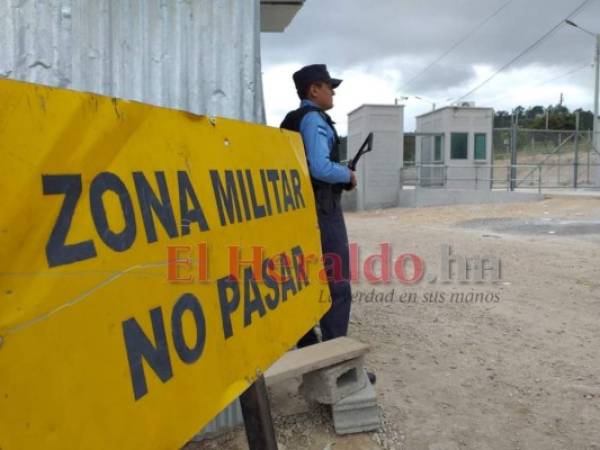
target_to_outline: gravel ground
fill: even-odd
[[[367,358],[369,368],[378,374],[377,391],[383,422],[380,432],[344,437],[335,436],[327,409],[314,404],[299,414],[275,418],[280,449],[392,449],[425,450],[488,449],[600,450],[600,209],[600,198],[551,198],[539,203],[503,205],[477,205],[414,209],[391,209],[346,215],[350,240],[360,244],[361,259],[378,250],[380,243],[390,242],[393,260],[403,253],[414,253],[425,261],[425,276],[418,284],[402,284],[395,277],[388,283],[371,284],[364,280],[353,285],[354,300],[349,334],[373,347]],[[453,255],[466,257],[489,256],[501,260],[501,280],[492,283],[488,278],[481,283],[440,282],[442,245],[450,245]],[[247,449],[241,428],[221,438],[187,446],[191,449]]]

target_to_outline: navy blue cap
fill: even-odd
[[[293,79],[298,92],[302,92],[313,83],[318,82],[326,82],[331,84],[332,88],[337,88],[343,80],[332,78],[329,73],[325,64],[314,64],[312,65],[305,66],[293,74]]]

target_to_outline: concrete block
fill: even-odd
[[[362,389],[332,405],[332,413],[335,431],[339,434],[345,434],[363,432],[377,430],[380,426],[379,408],[374,387],[369,382],[363,389]]]
[[[332,405],[332,411],[339,412],[357,409],[377,406],[377,399],[374,386],[367,382],[365,386],[356,392],[339,400]],[[363,375],[366,377],[366,372],[363,368]]]
[[[356,392],[359,391],[369,384],[364,367],[364,357],[359,357],[329,367],[305,374],[303,377],[303,382],[300,390],[307,400],[310,400],[325,404],[334,404]]]
[[[333,416],[334,428],[337,434],[345,434],[358,433],[378,430],[380,426],[379,407],[374,405],[373,407],[363,408],[338,412],[333,412]]]

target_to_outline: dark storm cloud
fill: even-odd
[[[402,78],[405,82],[445,51],[488,16],[504,4],[506,0],[378,0],[370,2],[355,0],[308,0],[287,30],[281,34],[263,34],[263,64],[326,62],[335,70],[339,71],[360,66],[371,72],[378,71],[378,62],[387,59],[396,59]],[[424,92],[469,82],[474,76],[473,65],[489,65],[500,67],[549,30],[579,5],[582,0],[513,0],[506,8],[455,50],[411,84],[412,89]],[[515,64],[514,69],[532,64],[569,67],[578,64],[588,56],[591,62],[594,48],[593,38],[574,28],[565,25],[547,40]],[[595,32],[600,32],[600,0],[591,0],[590,4],[572,20]]]
[[[452,65],[440,63],[439,65],[424,73],[418,77],[410,84],[400,83],[397,89],[409,90],[416,93],[434,90],[440,90],[462,85],[467,79],[467,81],[475,77],[475,70],[470,65],[464,64],[460,64]]]

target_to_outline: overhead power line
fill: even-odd
[[[560,20],[556,25],[517,55],[481,83],[462,96],[453,101],[459,101],[472,94],[493,79],[499,74],[523,56],[532,50],[549,37],[563,25],[565,20],[569,19],[575,16],[589,4],[591,0],[584,0],[581,4],[570,13],[567,17]]]
[[[401,90],[410,85],[414,81],[444,58],[463,43],[503,10],[511,3],[513,2],[513,0],[509,0],[487,17],[474,28],[471,30],[453,45],[432,62],[402,85]]]
[[[573,74],[582,70],[590,67],[590,62],[586,59],[587,62],[583,65],[577,67],[561,74],[561,75],[556,76],[537,84],[537,86],[543,86],[550,83],[555,81],[569,76]],[[486,99],[481,102],[485,103],[489,103],[508,98],[512,98],[520,94],[508,94]]]
[[[592,64],[588,61],[583,65],[569,71],[551,79],[545,81],[539,84],[539,86],[545,85],[557,80],[568,76],[572,74],[582,70],[586,68],[590,68]]]

